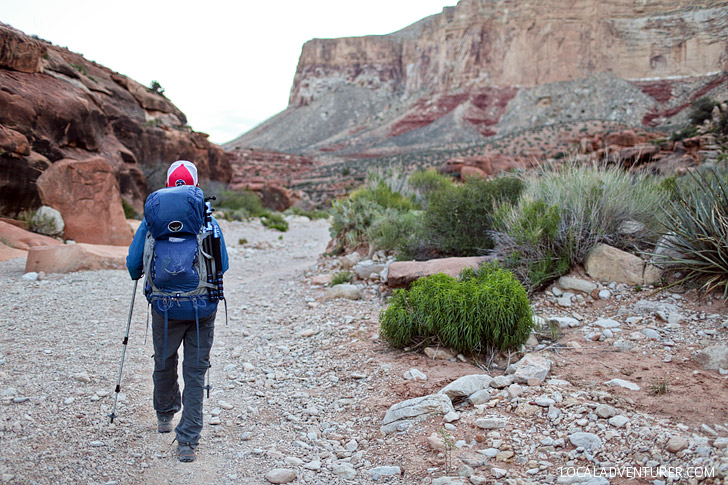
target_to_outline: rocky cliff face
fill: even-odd
[[[209,142],[206,134],[193,132],[186,124],[186,117],[169,100],[134,81],[67,50],[30,37],[7,25],[0,24],[0,214],[14,215],[23,210],[37,207],[42,201],[35,181],[49,166],[63,159],[81,161],[101,158],[109,164],[117,180],[122,196],[140,212],[148,189],[146,176],[166,169],[169,163],[179,158],[193,161],[199,166],[201,177],[228,182],[232,174],[229,157],[221,148]]]
[[[314,39],[303,46],[287,110],[236,140],[227,147],[257,146],[306,153],[335,153],[343,155],[373,156],[450,143],[476,143],[492,137],[539,125],[599,119],[634,125],[661,126],[682,122],[681,113],[695,98],[705,95],[720,97],[728,94],[728,2],[715,0],[621,0],[606,2],[599,0],[550,0],[546,1],[462,0],[456,5],[391,35],[335,39]]]

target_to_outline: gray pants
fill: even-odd
[[[159,419],[169,420],[182,408],[181,418],[175,430],[178,442],[184,444],[197,445],[203,425],[203,416],[202,412],[205,374],[210,366],[209,357],[213,341],[215,313],[208,317],[199,320],[199,328],[195,320],[178,320],[168,319],[166,347],[164,343],[165,335],[164,315],[152,310],[152,321],[154,352],[154,408]],[[184,341],[183,375],[184,389],[181,397],[178,381],[178,349]]]

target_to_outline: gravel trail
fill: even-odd
[[[348,362],[330,361],[324,348],[338,345],[330,328],[336,312],[368,312],[368,303],[347,301],[317,308],[308,285],[302,284],[303,271],[315,264],[329,239],[327,222],[294,219],[287,234],[266,230],[257,222],[223,224],[232,266],[225,279],[229,321],[226,327],[223,305],[218,312],[212,358],[212,394],[204,403],[205,423],[196,463],[179,464],[172,434],[158,435],[152,403],[152,336],[145,338],[146,304],[140,286],[136,298],[116,418],[112,426],[106,416],[111,410],[133,285],[125,271],[100,271],[50,275],[41,281],[23,281],[24,260],[0,262],[0,280],[4,286],[0,310],[0,436],[3,441],[0,466],[3,482],[24,483],[269,483],[263,476],[274,467],[296,470],[299,483],[337,483],[337,477],[326,473],[326,459],[336,451],[321,433],[333,433],[344,424],[325,421],[324,414],[336,411],[363,386],[355,379],[340,383],[336,371],[356,367],[356,355]]]

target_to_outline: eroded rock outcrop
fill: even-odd
[[[727,4],[723,1],[648,0],[641,2],[603,2],[596,0],[553,2],[490,0],[462,0],[457,4],[391,35],[309,40],[303,47],[291,92],[288,109],[225,146],[229,147],[260,147],[306,154],[332,153],[350,157],[373,158],[441,145],[481,143],[492,135],[502,135],[536,127],[600,120],[653,127],[683,121],[690,103],[701,96],[719,97],[728,95]],[[647,158],[646,149],[638,149],[634,156]]]
[[[15,215],[23,210],[37,208],[41,202],[36,183],[39,176],[54,163],[64,159],[85,160],[101,157],[111,166],[122,196],[140,212],[147,192],[147,175],[153,175],[174,160],[181,158],[195,161],[203,178],[228,182],[231,175],[228,155],[219,147],[210,143],[205,134],[193,132],[186,124],[186,117],[168,99],[134,81],[67,50],[28,36],[4,23],[0,25],[0,214]]]

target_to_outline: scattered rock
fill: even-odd
[[[497,416],[490,416],[477,419],[475,423],[478,428],[489,430],[496,429],[500,429],[504,428],[507,424],[507,420],[505,418]]]
[[[444,258],[425,261],[414,261],[394,262],[389,265],[387,280],[389,286],[394,288],[407,286],[414,281],[422,277],[440,273],[444,273],[456,278],[462,270],[466,268],[475,268],[488,259],[485,257],[456,257],[454,258]]]
[[[653,283],[654,280],[645,282],[645,262],[640,258],[634,255],[605,244],[598,244],[588,253],[585,263],[585,271],[594,279],[600,281],[609,281],[625,283],[631,285],[641,285]],[[653,279],[654,275],[652,270],[648,277]]]
[[[73,375],[73,379],[79,382],[85,383],[89,383],[91,382],[91,378],[87,372],[82,372]]]
[[[451,400],[447,395],[438,393],[411,399],[398,403],[389,408],[383,420],[382,432],[387,433],[398,431],[406,431],[414,423],[435,415],[444,415],[450,412],[454,411]]]
[[[612,387],[620,387],[628,389],[634,391],[640,390],[640,387],[636,384],[632,382],[621,379],[613,379],[604,383],[606,385]]]
[[[568,438],[573,445],[577,447],[581,447],[588,451],[597,451],[601,449],[603,445],[602,440],[596,435],[592,433],[584,432],[577,432],[569,435]]]
[[[351,480],[355,478],[357,473],[353,466],[348,463],[341,463],[333,467],[333,473],[342,479],[347,480]]]
[[[380,466],[367,470],[373,480],[378,480],[382,477],[388,477],[402,475],[402,469],[398,466]]]
[[[295,470],[289,469],[280,468],[276,468],[271,470],[264,475],[265,479],[269,482],[275,484],[284,484],[289,483],[297,479],[297,474]]]
[[[699,351],[694,355],[694,359],[699,363],[707,370],[728,369],[728,345],[714,345]]]
[[[326,274],[322,275],[318,275],[312,278],[311,280],[311,284],[315,285],[328,286],[331,282],[333,277],[332,274]]]
[[[452,382],[438,393],[447,395],[451,399],[456,399],[464,397],[468,397],[478,391],[480,391],[488,388],[493,379],[488,374],[475,374],[461,377]]]
[[[447,349],[438,347],[439,348],[431,347],[426,347],[424,350],[424,354],[429,358],[435,360],[450,360],[455,358],[457,356],[452,352]]]
[[[340,284],[326,289],[324,296],[324,300],[327,301],[335,299],[342,298],[353,300],[357,300],[361,299],[361,293],[360,289],[356,286],[351,284]]]
[[[595,412],[600,418],[607,419],[612,417],[616,415],[617,413],[613,407],[606,404],[600,404],[596,407]]]
[[[412,368],[404,373],[403,376],[405,380],[420,380],[425,381],[427,380],[427,376],[416,368]]]
[[[514,376],[514,381],[517,383],[527,383],[532,379],[536,379],[542,384],[551,368],[551,362],[541,355],[533,354],[526,354],[516,365],[516,370]]]
[[[666,451],[673,453],[677,453],[689,447],[689,442],[685,438],[677,436],[672,436],[668,441],[665,447]]]
[[[364,280],[370,279],[373,274],[380,274],[382,270],[386,267],[386,264],[381,263],[377,263],[371,260],[365,260],[359,262],[353,267],[353,271],[355,272],[359,279]]]
[[[573,277],[566,276],[562,276],[558,281],[559,287],[565,290],[572,290],[581,292],[587,294],[589,294],[598,287],[592,282],[585,280]]]

